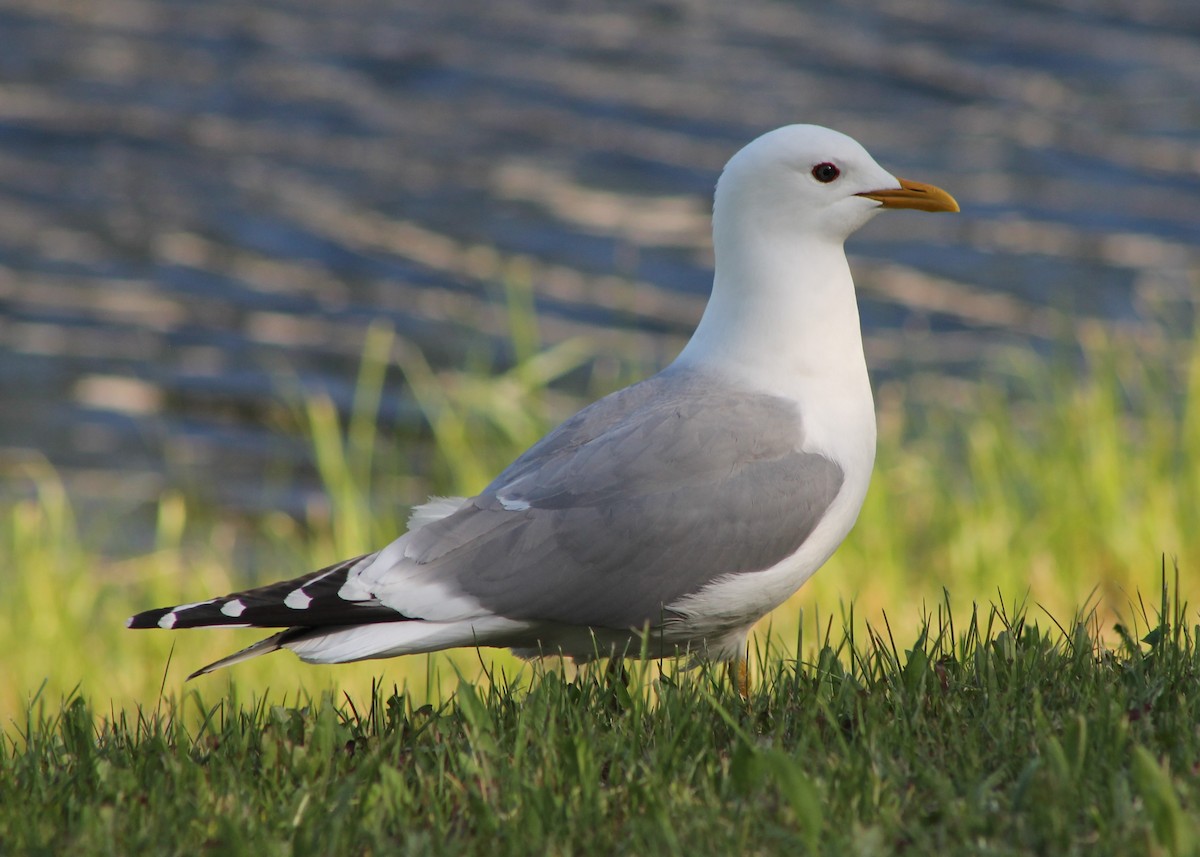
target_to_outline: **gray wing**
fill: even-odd
[[[724,575],[767,569],[795,551],[815,528],[840,490],[844,475],[838,465],[823,456],[799,451],[802,427],[793,404],[780,398],[735,390],[695,371],[668,371],[589,406],[529,450],[460,510],[409,535],[405,553],[438,580],[447,580],[497,614],[517,619],[623,629],[661,621],[665,607]]]

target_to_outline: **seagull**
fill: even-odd
[[[193,603],[141,612],[127,621],[130,628],[250,627],[280,629],[267,638],[194,672],[189,679],[281,648],[311,663],[338,663],[466,647],[509,647],[520,657],[674,656],[732,663],[741,692],[749,691],[744,655],[750,626],[797,591],[827,560],[852,529],[864,500],[875,460],[876,425],[853,281],[844,250],[845,239],[884,208],[956,212],[959,204],[939,187],[893,177],[854,139],[825,127],[797,124],[766,132],[731,157],[716,184],[713,220],[715,264],[711,298],[691,339],[667,369],[585,407],[526,451],[474,498],[436,498],[414,510],[406,533],[380,550],[286,581]]]

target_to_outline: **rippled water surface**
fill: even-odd
[[[137,500],[176,480],[201,487],[220,502],[252,509],[282,502],[262,487],[279,467],[311,485],[305,447],[273,424],[272,406],[297,382],[348,399],[367,324],[382,318],[444,366],[505,335],[502,282],[527,271],[548,342],[580,334],[651,369],[671,358],[698,319],[710,281],[709,193],[727,156],[759,132],[797,120],[831,125],[858,137],[894,173],[950,188],[965,209],[957,218],[898,215],[878,218],[850,243],[876,380],[934,371],[979,379],[995,355],[1012,344],[1046,343],[1097,323],[1137,324],[1190,317],[1200,273],[1200,4],[1180,2],[768,2],[537,3],[175,0],[0,0],[0,443],[5,459],[44,454],[86,495]],[[389,417],[402,429],[416,418],[398,375],[389,382]]]

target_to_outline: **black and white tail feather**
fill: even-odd
[[[203,601],[143,611],[126,620],[129,629],[174,629],[220,627],[241,628],[279,628],[283,630],[191,673],[187,678],[192,679],[311,638],[374,623],[410,621],[409,617],[375,600],[357,600],[347,597],[346,584],[355,573],[368,566],[379,554],[373,553],[349,559],[296,578]],[[408,523],[410,532],[444,516],[464,502],[459,498],[433,498],[430,502],[416,508]]]
[[[373,560],[375,554],[369,554],[345,561],[294,579],[199,602],[145,611],[130,618],[126,626],[133,629],[163,628],[168,629],[230,627],[284,628],[287,629],[193,673],[190,678],[281,648],[284,643],[296,641],[314,631],[377,622],[394,622],[406,618],[393,609],[372,601],[351,601],[339,595],[352,571]]]

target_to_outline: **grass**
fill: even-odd
[[[133,556],[107,557],[88,539],[54,470],[28,461],[5,475],[29,486],[25,497],[0,508],[0,635],[0,853],[175,851],[493,853],[736,852],[877,853],[1195,854],[1197,783],[1196,631],[1181,604],[1195,597],[1200,538],[1200,347],[1180,355],[1161,337],[1093,336],[1069,371],[1019,354],[996,376],[1003,391],[938,384],[924,397],[920,378],[879,390],[880,442],[874,481],[858,525],[845,545],[804,590],[761,625],[754,639],[755,694],[743,704],[716,675],[655,664],[634,668],[634,681],[555,664],[528,666],[503,653],[465,651],[338,667],[310,667],[280,653],[184,686],[189,671],[257,638],[256,632],[127,633],[124,617],[148,606],[188,601],[301,572],[380,545],[401,532],[407,504],[429,493],[470,493],[577,403],[554,384],[588,362],[581,343],[543,349],[527,323],[514,324],[514,367],[497,375],[485,360],[464,371],[436,371],[382,327],[368,335],[355,405],[347,415],[318,393],[297,400],[294,428],[310,438],[329,499],[299,521],[277,513],[249,523],[224,519],[174,491],[158,503],[153,549]],[[428,417],[434,460],[427,479],[407,472],[401,451],[376,430],[377,405],[396,364]],[[1172,604],[1128,618],[1143,592],[1157,592],[1163,555],[1183,569]],[[973,605],[997,599],[1011,607],[978,615]],[[1084,606],[1088,621],[1053,623]]]
[[[906,649],[884,634],[820,636],[805,663],[767,652],[768,667],[748,699],[739,699],[719,673],[678,671],[657,663],[637,663],[630,674],[590,667],[569,678],[556,669],[525,665],[518,676],[491,670],[485,682],[459,678],[453,696],[429,706],[400,689],[374,688],[364,696],[301,696],[289,704],[193,692],[141,710],[110,712],[77,695],[61,705],[40,700],[0,747],[0,849],[6,853],[439,854],[919,854],[1192,855],[1200,842],[1195,810],[1200,797],[1200,653],[1184,607],[1164,600],[1161,610],[1139,615],[1114,651],[1100,644],[1094,619],[1061,625],[994,609],[962,619],[943,609]]]
[[[1084,604],[1095,606],[1103,628],[1111,629],[1119,611],[1142,591],[1154,591],[1160,556],[1183,567],[1182,596],[1195,601],[1200,549],[1200,348],[1168,360],[1161,344],[1114,336],[1087,343],[1084,371],[1070,373],[1014,357],[999,393],[980,385],[914,405],[920,381],[879,391],[880,437],[875,476],[858,524],[843,547],[800,593],[759,627],[785,649],[793,641],[801,609],[822,616],[853,612],[855,622],[880,624],[885,610],[901,639],[915,635],[923,605],[940,603],[947,589],[958,612],[998,597],[1068,615]],[[300,521],[275,513],[250,524],[213,515],[177,492],[166,492],[158,504],[153,550],[114,558],[96,551],[76,521],[69,496],[51,468],[28,463],[6,475],[29,486],[27,497],[0,508],[0,562],[13,572],[0,576],[0,649],[20,653],[0,670],[0,723],[20,717],[37,689],[55,699],[77,690],[121,708],[154,703],[163,684],[177,690],[189,671],[257,638],[255,632],[130,633],[122,626],[127,615],[150,606],[196,600],[246,585],[294,575],[379,546],[402,531],[408,504],[430,493],[468,493],[578,403],[553,388],[554,379],[575,369],[587,353],[576,342],[550,350],[525,348],[516,367],[496,376],[482,363],[472,372],[435,372],[384,328],[368,335],[357,401],[346,418],[320,394],[297,401],[294,428],[310,437],[329,500]],[[476,652],[334,668],[308,667],[283,654],[236,668],[245,686],[364,692],[379,675],[439,697],[453,685],[433,682],[431,668],[442,662],[471,674],[479,668]],[[403,468],[404,456],[376,431],[376,408],[391,361],[399,363],[430,416],[434,458],[431,481],[418,480]],[[225,686],[231,676],[219,673],[202,681],[206,693]],[[484,658],[510,670],[517,664],[504,653]]]

